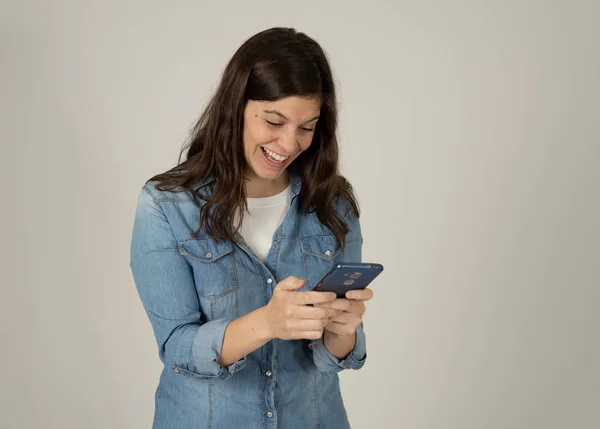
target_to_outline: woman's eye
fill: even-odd
[[[285,125],[286,124],[273,122],[269,120],[266,120],[266,121],[270,126],[275,127],[281,127]],[[304,132],[312,132],[315,130],[312,128],[307,128],[303,127],[299,129]]]

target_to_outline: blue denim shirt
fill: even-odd
[[[203,202],[191,194],[157,191],[154,181],[146,184],[139,195],[132,236],[130,262],[135,283],[158,344],[158,354],[164,366],[155,395],[154,429],[236,429],[278,428],[283,429],[314,428],[348,428],[349,424],[340,391],[338,372],[344,369],[360,369],[366,360],[365,336],[361,325],[357,330],[355,347],[345,359],[339,360],[327,351],[322,340],[274,340],[225,368],[218,363],[226,327],[230,321],[267,304],[278,281],[292,275],[307,280],[302,290],[310,290],[336,262],[361,262],[362,238],[359,221],[345,212],[338,203],[337,208],[347,221],[350,228],[343,253],[332,232],[320,223],[315,213],[299,213],[300,178],[292,174],[291,181],[292,195],[289,212],[276,232],[265,264],[255,256],[238,233],[236,244],[225,241],[215,242],[203,228],[195,239],[192,235],[199,225],[199,209]],[[202,193],[211,194],[215,180],[207,180],[195,187]]]

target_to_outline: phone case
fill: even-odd
[[[314,289],[316,291],[330,291],[335,292],[338,298],[344,298],[347,291],[352,290],[365,289],[383,270],[382,264],[366,263],[340,263],[335,265],[333,269],[321,279]]]

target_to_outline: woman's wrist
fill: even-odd
[[[354,348],[356,343],[356,332],[349,334],[339,334],[335,333],[325,330],[323,338],[323,343],[326,349],[334,356],[339,359],[343,359],[347,357]]]
[[[261,347],[272,339],[266,311],[263,311],[263,307],[231,321],[228,325],[225,331],[222,349],[218,361],[223,366],[227,366],[237,361],[243,357]]]
[[[263,306],[254,311],[256,319],[256,324],[257,334],[260,339],[266,343],[276,338],[275,334],[274,334],[270,320],[267,306]]]

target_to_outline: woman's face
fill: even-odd
[[[271,180],[277,179],[296,158],[311,145],[315,127],[320,113],[321,101],[317,98],[307,98],[291,96],[273,102],[249,100],[245,106],[244,115],[243,141],[245,158],[249,169],[248,174],[264,179]]]

